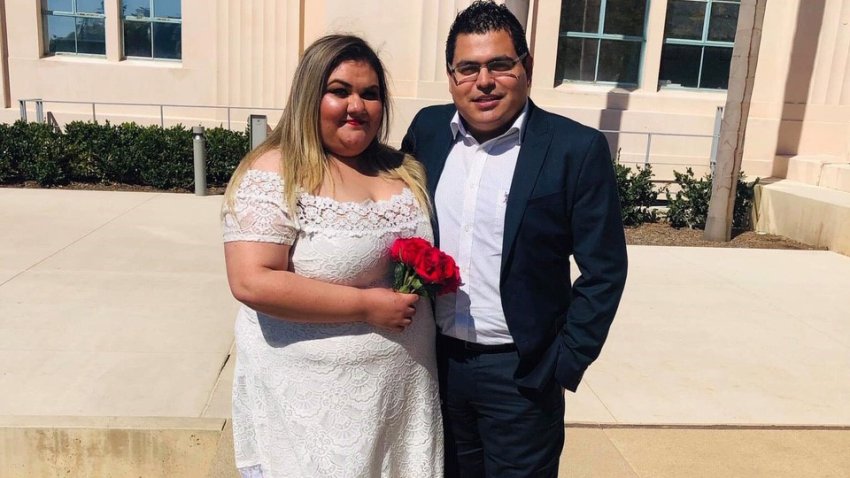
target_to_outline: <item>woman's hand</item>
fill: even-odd
[[[402,331],[411,324],[415,311],[415,304],[419,299],[419,295],[396,292],[390,289],[375,288],[373,289],[364,289],[363,294],[365,310],[365,322],[373,326],[398,332]]]
[[[365,322],[376,327],[400,332],[410,325],[419,295],[399,293],[387,288],[363,289],[329,283],[300,276],[288,271],[290,246],[246,241],[225,243],[225,257],[230,287],[235,298],[255,310],[271,316],[299,322],[328,323]]]

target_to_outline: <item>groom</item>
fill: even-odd
[[[454,104],[425,108],[416,115],[403,141],[402,149],[418,158],[427,167],[429,191],[435,203],[434,228],[439,247],[456,259],[465,283],[457,293],[438,297],[435,310],[439,331],[437,346],[446,439],[446,477],[556,477],[564,438],[564,388],[575,391],[586,368],[598,357],[617,309],[626,278],[627,259],[615,177],[606,140],[599,131],[542,110],[528,98],[533,64],[521,25],[506,7],[478,0],[456,16],[446,43],[447,80]],[[571,286],[569,256],[573,255],[581,274]]]

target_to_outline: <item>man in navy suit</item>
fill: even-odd
[[[564,388],[575,391],[587,367],[598,357],[619,303],[626,277],[627,257],[616,182],[607,141],[599,131],[537,108],[528,97],[533,64],[521,25],[506,7],[478,0],[458,15],[450,30],[446,47],[447,77],[454,104],[424,108],[415,116],[401,147],[424,163],[428,173],[428,186],[435,205],[434,230],[438,245],[457,260],[464,283],[458,293],[437,297],[435,312],[439,330],[437,347],[446,441],[446,477],[556,477],[564,438]],[[573,256],[582,274],[571,285],[569,257]]]

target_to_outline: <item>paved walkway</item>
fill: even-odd
[[[568,436],[565,476],[850,476],[848,455],[850,416],[850,258],[833,252],[650,247],[630,246],[630,278],[619,314],[601,358],[589,370],[577,394],[568,394]],[[184,194],[0,189],[0,402],[0,416],[147,417],[228,417],[233,318],[237,307],[226,286],[218,221],[221,197],[198,197]],[[639,428],[634,425],[755,427],[802,426],[806,430]],[[586,471],[623,465],[623,473]],[[809,474],[793,472],[814,465]]]

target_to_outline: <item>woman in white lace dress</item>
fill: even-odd
[[[226,265],[231,291],[243,305],[236,320],[237,358],[233,394],[233,422],[236,463],[243,477],[442,477],[443,446],[435,361],[435,326],[429,301],[392,291],[389,247],[396,238],[418,236],[432,240],[423,170],[413,159],[383,145],[389,113],[385,72],[375,52],[358,37],[334,35],[319,39],[307,49],[297,68],[285,112],[267,141],[243,159],[229,183],[223,214]]]

